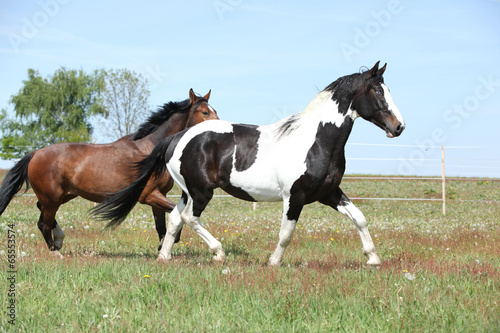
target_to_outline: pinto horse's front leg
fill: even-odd
[[[368,229],[366,219],[364,215],[349,199],[342,191],[339,187],[329,196],[323,198],[320,202],[330,206],[351,219],[358,229],[362,244],[363,254],[368,258],[367,265],[370,266],[380,266],[381,262],[376,252],[374,244]]]
[[[163,241],[166,231],[166,225],[165,214],[166,212],[170,213],[174,209],[175,205],[172,201],[167,198],[164,194],[160,192],[158,188],[151,186],[155,185],[154,183],[150,186],[148,182],[148,185],[142,193],[139,199],[140,203],[149,205],[152,207],[153,213],[155,220],[156,230],[158,234],[160,242],[158,250],[160,250],[162,246]],[[174,243],[178,243],[180,238],[180,232],[179,232]],[[172,186],[168,188],[169,191]]]
[[[298,200],[292,197],[293,198],[284,198],[283,203],[283,213],[281,227],[279,235],[279,241],[277,246],[274,252],[271,256],[269,262],[269,266],[276,266],[280,265],[286,249],[289,244],[291,240],[303,206],[302,200]]]

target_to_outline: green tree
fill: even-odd
[[[103,77],[97,70],[92,74],[87,74],[80,70],[69,70],[62,68],[56,71],[54,75],[44,78],[36,71],[32,69],[28,69],[28,79],[23,82],[23,86],[17,95],[13,95],[10,102],[14,105],[16,119],[9,119],[4,109],[0,114],[0,127],[2,134],[0,157],[5,158],[21,157],[30,151],[52,144],[60,142],[90,142],[93,129],[89,121],[90,116],[107,114],[100,98],[100,94],[103,88]]]
[[[150,95],[147,79],[141,75],[126,69],[119,69],[117,70],[101,70],[101,74],[104,82],[104,88],[102,92],[102,100],[107,112],[106,117],[100,117],[99,124],[99,134],[104,137],[115,139],[134,132],[140,124],[149,114],[149,108],[148,99]]]

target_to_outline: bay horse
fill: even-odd
[[[41,211],[38,226],[50,250],[60,257],[58,250],[62,247],[65,234],[55,219],[56,213],[61,205],[79,196],[94,202],[101,202],[113,193],[122,189],[134,180],[134,172],[128,165],[148,155],[162,139],[206,120],[219,119],[216,112],[208,103],[210,92],[203,97],[198,97],[191,88],[189,98],[183,101],[166,103],[150,116],[135,133],[123,137],[112,143],[106,144],[60,143],[41,148],[26,155],[6,174],[0,189],[0,215],[2,214],[13,197],[21,188],[26,181],[27,190],[30,185],[38,198],[37,206]],[[166,233],[165,212],[170,212],[176,205],[164,195],[173,187],[173,181],[166,172],[155,181],[150,181],[137,200],[152,207],[155,220],[156,230],[161,241]]]
[[[406,126],[384,82],[383,75],[387,64],[380,68],[378,61],[374,67],[363,72],[341,77],[329,85],[314,98],[303,112],[286,118],[271,125],[261,126],[238,124],[219,120],[202,123],[192,128],[165,139],[157,145],[148,158],[141,161],[135,166],[140,169],[133,183],[93,209],[94,214],[111,221],[108,225],[118,225],[132,209],[152,174],[162,175],[166,167],[183,192],[181,199],[169,216],[167,231],[158,260],[170,260],[176,235],[186,222],[207,243],[215,261],[225,261],[225,254],[220,243],[200,223],[201,214],[213,196],[213,190],[218,187],[235,197],[249,201],[283,201],[283,212],[278,244],[269,261],[269,265],[279,265],[290,242],[300,214],[304,205],[317,201],[329,206],[350,218],[358,229],[362,244],[362,250],[368,259],[367,265],[377,266],[381,264],[368,229],[365,216],[348,198],[339,187],[345,170],[345,146],[354,124],[354,120],[360,117],[383,129],[389,138],[398,137]]]

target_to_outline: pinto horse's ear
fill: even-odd
[[[189,97],[192,104],[197,103],[195,102],[199,99],[198,98],[194,92],[192,88],[191,88],[189,92]]]
[[[203,98],[208,101],[210,97],[211,91],[210,89],[209,91]]]
[[[372,77],[376,75],[377,73],[380,61],[378,61],[370,71],[370,77]]]
[[[387,63],[385,63],[384,66],[379,69],[378,72],[379,75],[383,75],[383,73],[384,73],[386,69]]]

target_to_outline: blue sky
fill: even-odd
[[[0,0],[0,107],[12,112],[9,97],[18,92],[29,68],[37,69],[45,77],[61,67],[91,71],[98,68],[129,68],[149,78],[151,94],[150,104],[155,107],[168,101],[186,99],[190,88],[203,95],[212,88],[211,105],[217,109],[221,119],[242,123],[267,124],[302,110],[319,91],[339,77],[356,72],[363,66],[371,67],[378,59],[389,64],[384,78],[408,127],[400,138],[388,139],[382,130],[360,119],[356,121],[346,152],[348,158],[347,173],[440,175],[441,149],[433,146],[467,146],[467,148],[446,148],[446,171],[448,175],[500,177],[500,61],[500,1],[489,0],[467,1],[278,1],[274,2],[251,0],[168,1],[100,1],[50,0],[30,1]]]

